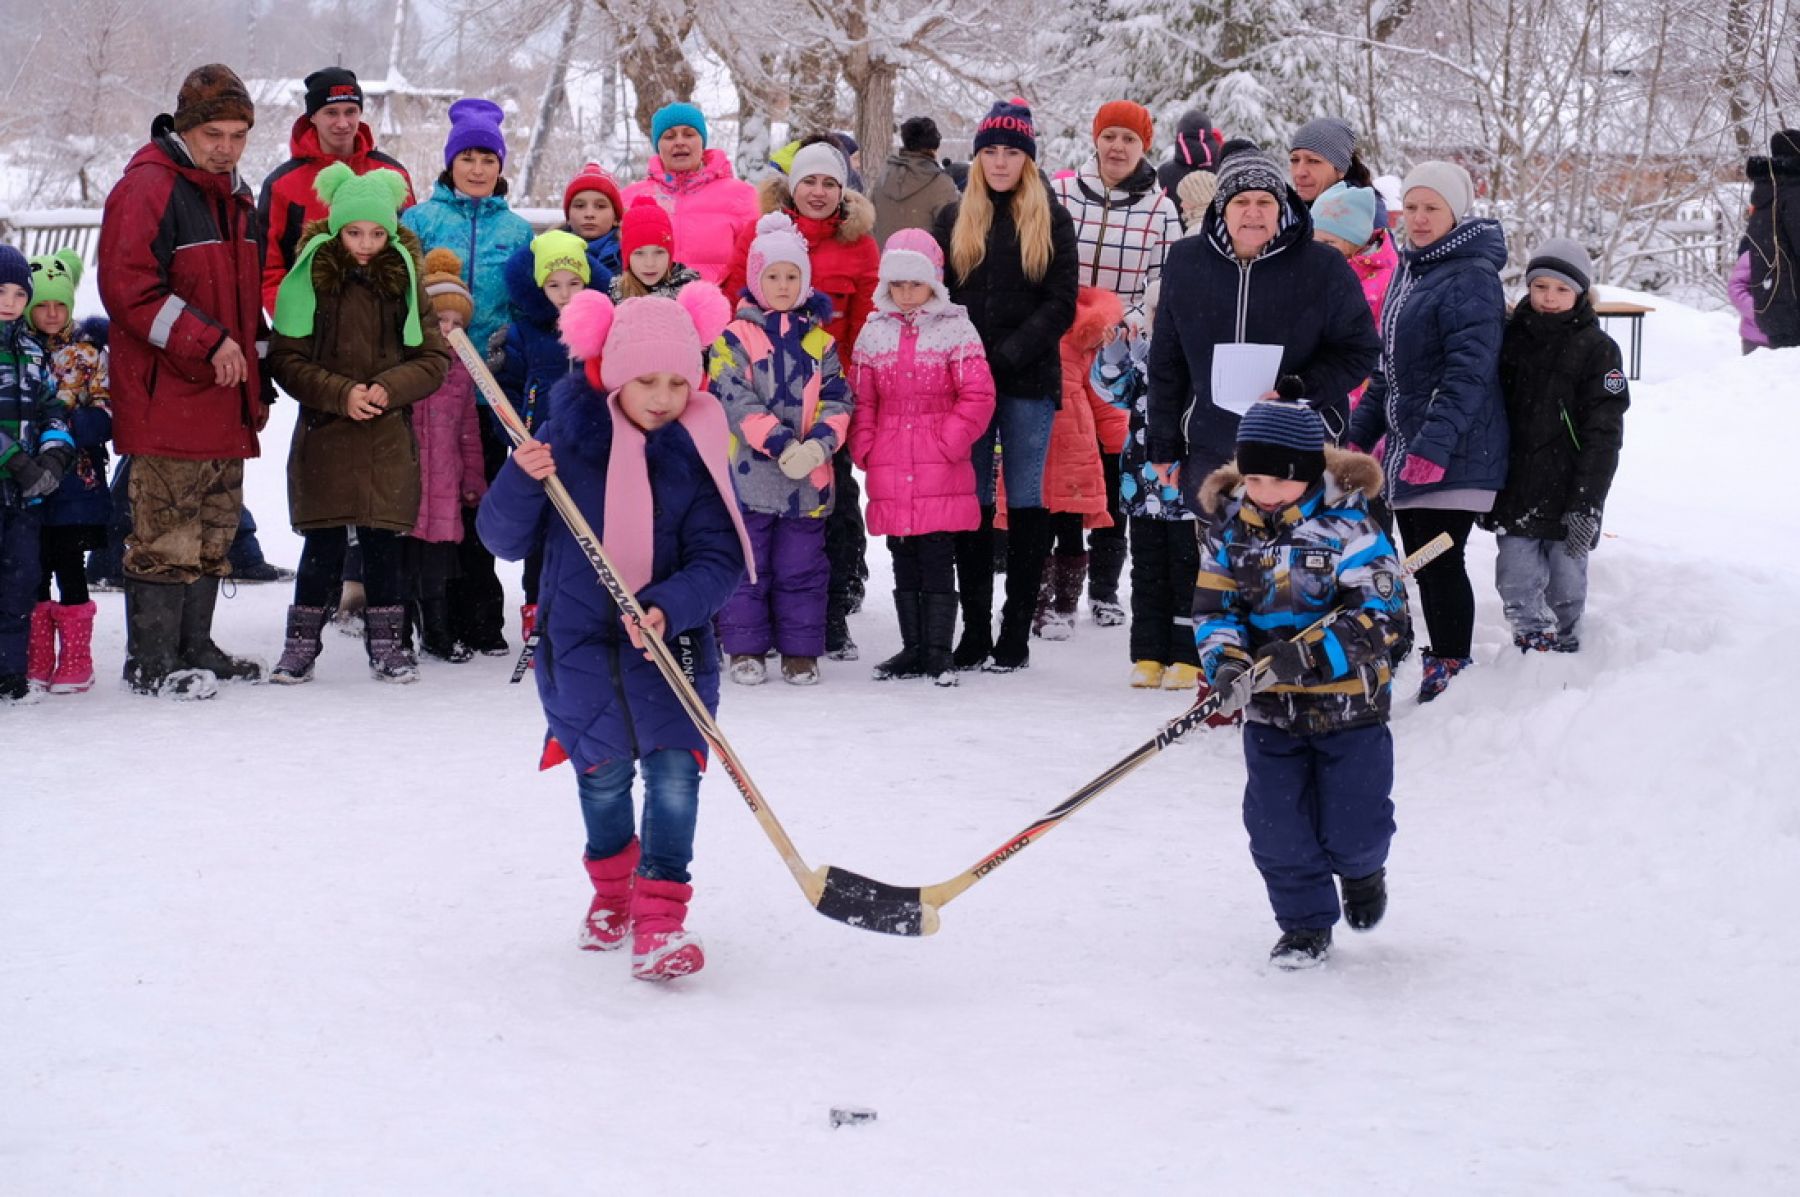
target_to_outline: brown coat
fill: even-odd
[[[319,248],[311,264],[318,305],[311,337],[274,336],[267,360],[274,379],[302,406],[294,431],[288,466],[291,523],[297,531],[354,525],[406,533],[415,526],[420,502],[418,452],[407,407],[433,393],[445,379],[450,357],[421,286],[417,295],[423,341],[413,348],[401,341],[409,279],[406,263],[392,244],[363,269],[335,239]],[[380,384],[390,396],[389,410],[369,420],[356,422],[346,415],[348,395],[357,384]],[[397,237],[419,264],[424,253],[414,233],[402,226]],[[310,223],[301,233],[301,245],[326,227],[323,221]]]

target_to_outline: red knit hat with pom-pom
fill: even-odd
[[[563,196],[562,207],[566,219],[574,197],[584,191],[596,191],[603,195],[611,205],[616,219],[621,218],[625,210],[620,191],[615,180],[598,163],[588,162],[567,186]]]
[[[675,255],[675,237],[672,221],[668,213],[652,198],[640,195],[625,213],[620,234],[621,256],[627,263],[632,253],[643,247],[660,247]]]

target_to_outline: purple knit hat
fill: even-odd
[[[460,152],[470,149],[487,150],[497,155],[503,168],[506,157],[506,143],[499,127],[504,119],[504,111],[492,101],[478,98],[464,98],[453,103],[449,110],[451,129],[445,145],[444,161],[447,168]]]

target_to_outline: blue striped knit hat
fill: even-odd
[[[1241,418],[1238,429],[1236,458],[1239,472],[1316,484],[1325,472],[1325,431],[1323,422],[1317,413],[1304,403],[1283,399],[1259,401]]]

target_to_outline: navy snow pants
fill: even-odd
[[[1340,906],[1334,875],[1360,879],[1384,866],[1395,827],[1392,802],[1393,750],[1388,726],[1379,724],[1316,736],[1300,736],[1265,724],[1246,722],[1243,737],[1248,777],[1242,811],[1254,862],[1262,874],[1277,921],[1283,931],[1328,928],[1339,920]]]
[[[0,506],[0,676],[25,675],[27,666],[27,645],[31,613],[37,602],[42,567],[40,553],[41,514],[37,507],[24,508]]]

